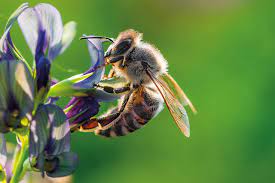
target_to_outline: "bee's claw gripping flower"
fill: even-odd
[[[36,114],[31,124],[30,143],[30,158],[36,160],[33,166],[43,172],[45,171],[49,176],[63,176],[71,174],[75,170],[77,163],[77,158],[75,154],[70,152],[70,133],[69,124],[64,113],[62,109],[52,104],[46,105],[40,105],[37,110]],[[67,160],[64,162],[61,160]]]
[[[4,171],[7,161],[7,155],[6,142],[4,136],[4,134],[0,133],[0,182],[5,182],[6,176],[5,171]]]
[[[1,92],[0,99],[0,132],[4,133],[14,129],[22,127],[21,120],[25,117],[31,114],[33,108],[33,104],[34,96],[33,97],[34,90],[33,79],[29,71],[25,65],[22,61],[10,60],[8,61],[3,59],[0,63],[0,94]]]

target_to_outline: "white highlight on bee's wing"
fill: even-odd
[[[190,136],[190,128],[189,121],[186,110],[185,110],[183,106],[177,98],[176,98],[174,93],[169,88],[165,81],[160,78],[156,78],[150,71],[147,71],[147,75],[148,74],[152,81],[156,86],[163,98],[175,122],[179,128],[187,138],[188,137]]]

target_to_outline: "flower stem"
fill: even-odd
[[[27,173],[23,170],[23,165],[25,160],[26,160],[28,153],[28,135],[20,136],[19,134],[18,137],[20,140],[22,144],[20,151],[18,152],[19,154],[17,159],[15,163],[14,162],[13,173],[10,183],[18,183],[23,176],[25,176],[21,174],[23,173]]]

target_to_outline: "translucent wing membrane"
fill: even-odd
[[[152,71],[147,71],[147,73],[159,91],[163,98],[175,122],[179,128],[184,134],[187,137],[191,136],[190,135],[190,128],[189,121],[186,110],[184,108],[180,101],[176,96],[180,95],[180,93],[175,93],[170,89],[168,84],[160,77],[161,78],[157,78],[150,72]]]
[[[175,97],[185,106],[189,106],[193,113],[197,113],[197,111],[187,96],[180,87],[177,83],[174,79],[172,79],[174,78],[167,73],[165,74],[160,76],[161,80],[160,78],[159,80],[165,88],[171,90]]]

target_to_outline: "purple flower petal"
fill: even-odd
[[[90,69],[83,73],[85,74],[93,72],[95,73],[86,79],[75,84],[75,87],[78,88],[90,88],[92,87],[101,80],[103,76],[105,71],[105,67],[96,68],[103,65],[104,65],[104,51],[102,43],[106,41],[105,40],[97,39],[88,39],[87,43],[88,45],[88,49],[90,54],[91,60],[91,65]]]
[[[38,91],[43,88],[47,88],[49,86],[50,78],[49,73],[50,75],[50,70],[51,66],[50,61],[46,58],[42,56],[39,60],[36,66],[36,77],[37,89]]]
[[[61,42],[52,47],[51,48],[49,52],[49,58],[53,60],[54,58],[60,54],[61,54],[66,50],[73,40],[76,34],[76,23],[72,21],[70,22],[68,22],[64,27],[62,38]]]
[[[58,11],[52,6],[48,4],[39,4],[33,8],[29,8],[26,10],[19,16],[18,21],[20,27],[30,48],[33,55],[35,55],[36,48],[42,45],[38,44],[39,42],[39,34],[42,32],[46,32],[47,44],[42,44],[49,47],[49,49],[54,46],[58,44],[61,40],[62,39],[63,27],[61,17]],[[44,52],[46,49],[46,47],[44,47]]]
[[[35,53],[38,41],[38,34],[41,28],[43,30],[39,25],[40,24],[39,21],[37,14],[37,12],[32,8],[27,8],[18,18],[18,23],[22,31],[26,41],[30,49],[32,54],[35,55]]]
[[[44,105],[40,105],[37,109],[34,118],[33,116],[33,121],[31,122],[30,131],[31,129],[29,139],[30,139],[29,148],[30,157],[33,158],[33,157],[38,158],[38,157],[44,150],[48,142],[48,141],[50,134],[50,123],[53,121],[50,121],[47,109],[48,108]]]
[[[49,55],[50,55],[49,59],[52,60],[59,54],[55,55],[51,54],[52,50],[53,52],[52,48],[59,44],[61,42],[62,38],[63,30],[63,26],[61,16],[57,9],[51,5],[49,4],[41,3],[34,7],[34,8],[38,15],[42,25],[42,28],[46,31],[48,44],[49,48]]]
[[[68,175],[72,173],[75,170],[77,162],[77,156],[73,153],[69,152],[70,150],[70,129],[69,124],[64,113],[62,109],[57,106],[50,104],[46,105],[40,105],[37,110],[35,117],[31,124],[30,143],[30,157],[31,159],[35,158],[36,162],[33,166],[37,168],[41,171],[43,176],[44,170],[49,176],[56,177]]]
[[[30,115],[33,109],[34,91],[34,82],[31,74],[25,65],[22,61],[11,60],[7,61],[8,60],[4,60],[0,62],[0,91],[1,95],[0,96],[0,130],[3,134],[13,128],[17,128],[21,127],[20,120],[27,115]]]
[[[31,124],[30,143],[30,157],[38,157],[42,153],[48,156],[53,156],[58,155],[64,152],[68,152],[70,149],[70,133],[69,124],[66,120],[66,116],[61,108],[51,104],[46,105],[40,105],[37,110],[36,114]]]
[[[66,116],[61,108],[57,107],[59,106],[48,104],[50,105],[47,105],[48,114],[52,121],[50,135],[50,137],[48,141],[48,145],[47,145],[45,150],[46,154],[51,155],[56,155],[60,154],[64,152],[68,152],[70,149],[70,129],[68,121],[66,120]]]
[[[66,113],[67,119],[71,120],[70,121],[70,125],[71,123],[72,125],[80,123],[89,119],[94,116],[99,112],[99,108],[100,106],[96,99],[92,97],[74,97],[69,103],[66,107],[70,107],[70,110]]]
[[[14,46],[11,39],[10,34],[11,33],[8,33],[6,39],[4,40],[3,47],[3,51],[1,55],[0,53],[0,61],[3,60],[14,60],[16,59],[13,54],[13,50],[12,52],[11,48],[14,49]]]
[[[71,42],[75,34],[75,24],[72,23],[68,26],[63,29],[62,20],[60,14],[56,8],[49,4],[41,3],[33,8],[29,8],[20,15],[18,19],[19,25],[30,48],[33,55],[37,55],[37,47],[40,47],[39,51],[43,50],[44,54],[48,47],[48,56],[50,61],[51,61],[62,52],[66,49]],[[39,35],[44,32],[46,33],[46,40],[43,44],[38,40],[43,38]]]

